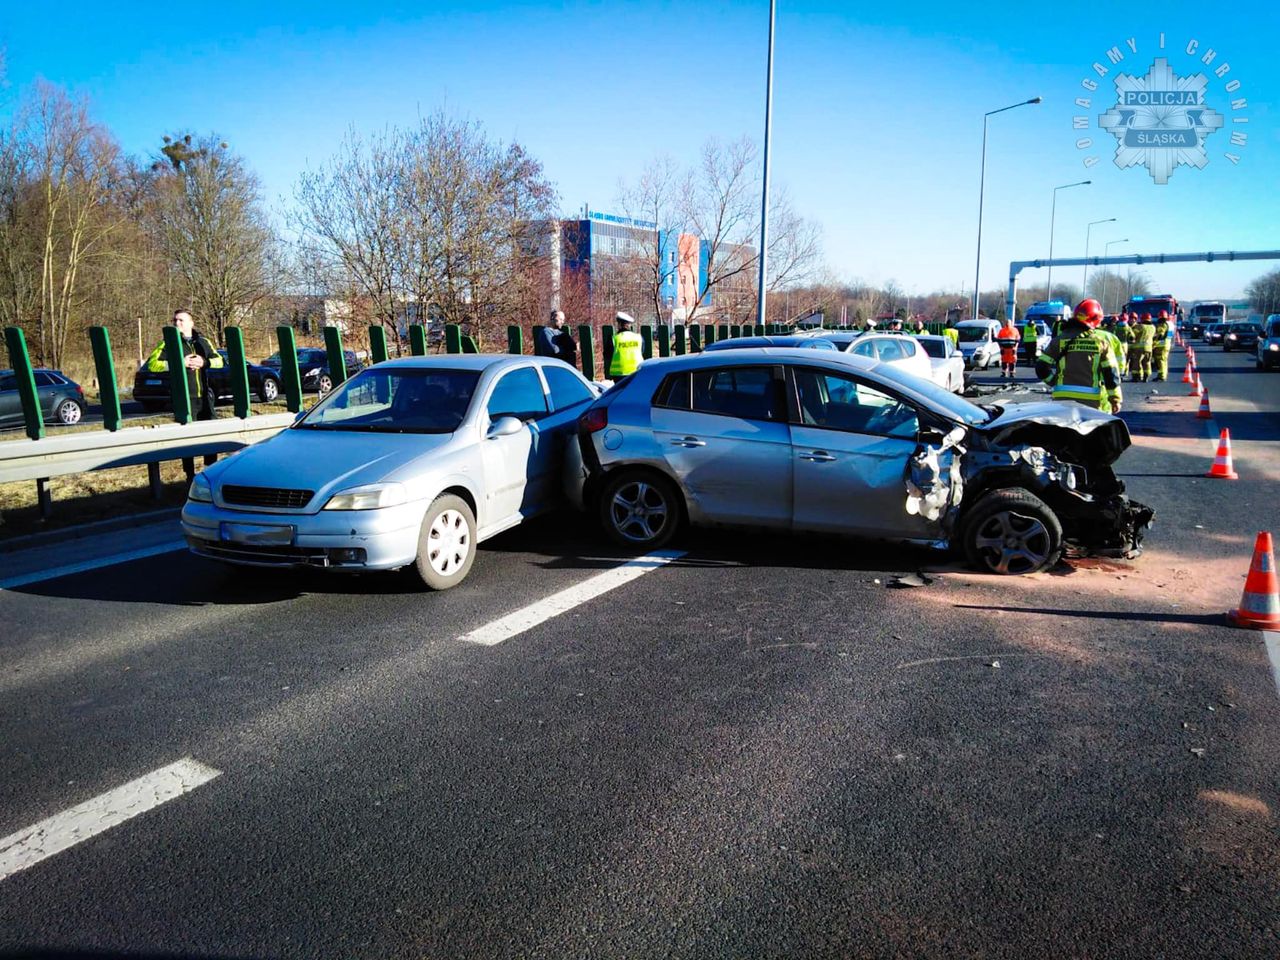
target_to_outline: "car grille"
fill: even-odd
[[[220,489],[224,503],[233,505],[288,509],[297,509],[306,505],[313,497],[315,491],[293,489],[229,485],[225,485]]]
[[[279,566],[305,566],[328,567],[330,563],[327,550],[323,548],[302,548],[298,547],[217,542],[188,536],[186,540],[190,548],[199,555],[215,559],[252,564]]]

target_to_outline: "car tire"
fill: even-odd
[[[476,520],[471,507],[460,497],[450,494],[438,496],[426,512],[421,529],[415,566],[422,583],[431,590],[442,591],[456,586],[468,575],[476,555]]]
[[[264,376],[261,381],[259,389],[259,398],[262,403],[270,403],[276,400],[280,393],[280,383],[274,377]]]
[[[320,374],[317,379],[317,388],[318,392],[321,396],[325,395],[333,389],[333,382],[331,377],[327,374]]]
[[[69,398],[60,402],[55,411],[55,416],[58,422],[63,425],[73,425],[78,423],[83,419],[84,408],[78,401]]]
[[[982,572],[1004,575],[1024,575],[1051,568],[1060,558],[1062,547],[1062,528],[1058,518],[1045,502],[1031,492],[1021,488],[1002,488],[985,493],[964,516],[960,528],[960,544],[970,565]]]
[[[625,469],[606,479],[598,501],[598,515],[606,533],[614,542],[626,548],[646,552],[660,548],[673,538],[680,524],[682,505],[676,485],[655,472]]]

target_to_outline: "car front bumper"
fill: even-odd
[[[251,566],[316,567],[356,571],[397,569],[415,561],[420,531],[427,504],[419,502],[381,509],[356,511],[322,511],[316,514],[272,513],[232,510],[209,503],[188,501],[182,510],[181,525],[188,547],[197,555]]]

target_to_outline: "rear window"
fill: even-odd
[[[946,341],[940,340],[927,340],[923,339],[918,342],[929,357],[939,359],[945,359],[946,355]]]

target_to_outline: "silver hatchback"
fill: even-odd
[[[1111,466],[1131,442],[1121,419],[1070,402],[981,407],[889,365],[838,352],[757,348],[650,362],[591,406],[578,424],[584,482],[580,497],[616,542],[648,551],[668,542],[682,522],[838,533],[961,548],[976,567],[1000,574],[1034,572],[1053,564],[1067,545],[1082,553],[1135,557],[1154,512],[1128,499]]]

